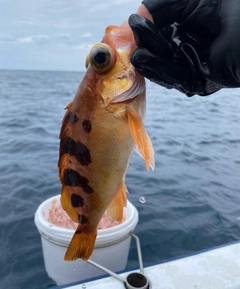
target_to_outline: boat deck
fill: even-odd
[[[189,256],[165,262],[144,268],[144,275],[150,280],[150,289],[240,289],[240,242],[236,242],[208,250]],[[55,288],[82,289],[104,289],[108,288],[121,289],[125,288],[124,284],[115,278],[113,277],[104,277],[96,280],[88,281],[79,283],[79,284],[57,287]],[[124,278],[125,278],[131,273],[136,271],[130,271],[118,274]]]

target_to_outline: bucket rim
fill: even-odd
[[[34,218],[34,222],[41,236],[50,241],[51,242],[56,243],[60,245],[67,246],[69,243],[75,231],[74,229],[69,229],[60,227],[51,223],[47,221],[43,214],[44,208],[48,206],[54,199],[60,200],[60,193],[47,199],[40,204],[36,210]],[[97,229],[96,247],[101,246],[107,243],[115,243],[119,239],[124,239],[128,237],[134,230],[138,222],[138,212],[135,206],[127,199],[127,207],[123,209],[128,213],[128,218],[121,223],[109,228],[101,229]]]

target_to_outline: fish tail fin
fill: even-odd
[[[80,258],[84,260],[85,261],[87,261],[91,255],[93,251],[97,234],[97,229],[93,232],[89,233],[85,233],[83,232],[79,229],[77,229],[73,236],[65,254],[64,260],[67,261],[73,261]]]
[[[129,110],[128,113],[128,119],[130,131],[139,152],[145,161],[147,170],[151,169],[149,168],[151,167],[153,171],[155,167],[154,152],[154,151],[150,138],[145,129],[141,118],[139,114],[134,111]]]
[[[126,207],[127,203],[127,199],[126,192],[127,194],[127,189],[124,183],[122,183],[119,188],[113,199],[107,209],[107,214],[113,219],[117,221],[121,222],[123,218],[123,208]]]

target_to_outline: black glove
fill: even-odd
[[[203,95],[208,95],[213,93],[223,87],[240,87],[240,38],[238,37],[240,24],[240,1],[228,0],[223,7],[220,0],[144,0],[144,4],[152,14],[155,25],[143,17],[136,14],[131,15],[129,19],[129,24],[133,31],[136,42],[139,48],[134,51],[131,58],[132,63],[141,74],[156,83],[164,86],[168,88],[175,88],[189,96],[196,94]]]

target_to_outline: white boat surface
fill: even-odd
[[[169,260],[150,266],[144,267],[144,275],[149,281],[149,289],[240,289],[240,241],[231,243],[196,253],[187,256]],[[83,281],[77,284],[73,284],[56,287],[54,288],[79,289],[112,289],[122,289],[126,288],[124,283],[111,276],[106,276],[104,272],[105,276],[92,280]],[[125,279],[133,272],[139,272],[139,270],[122,272],[119,276]]]

